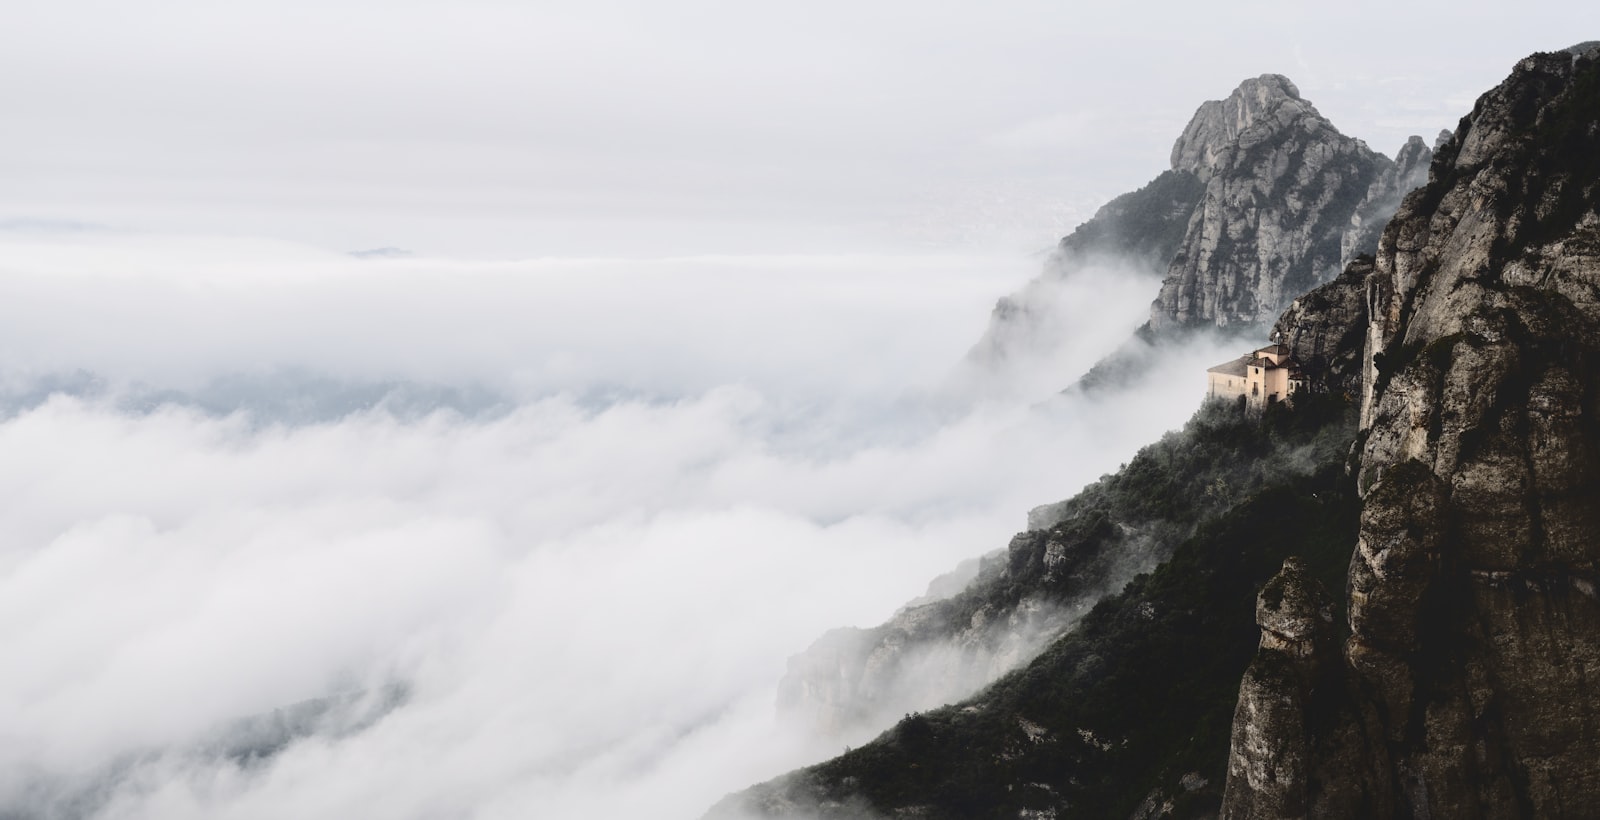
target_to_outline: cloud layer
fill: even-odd
[[[0,284],[0,373],[13,398],[0,429],[0,484],[10,502],[0,530],[0,700],[0,806],[42,814],[124,817],[435,817],[691,817],[727,791],[838,750],[780,728],[772,707],[785,660],[831,626],[875,623],[959,561],[1004,544],[1030,506],[1066,495],[1190,413],[1209,351],[1123,404],[1030,410],[1050,380],[1007,402],[951,402],[945,378],[980,328],[987,299],[1030,273],[1026,262],[970,258],[710,258],[489,264],[430,259],[362,261],[286,245],[97,235],[10,243]],[[1097,309],[1066,338],[1086,366],[1140,321],[1149,297],[1105,274],[1084,274],[1077,296]],[[314,415],[281,412],[331,383],[482,391],[479,410],[422,399],[405,414],[381,403]],[[268,388],[278,404],[252,404]]]
[[[952,402],[936,389],[980,328],[986,301],[1032,272],[1017,261],[875,257],[556,260],[510,265],[419,259],[361,261],[283,245],[99,235],[10,244],[0,283],[0,375],[14,398],[0,427],[0,481],[10,502],[0,527],[0,697],[0,806],[40,814],[134,817],[397,816],[692,817],[727,791],[838,750],[780,728],[772,707],[785,660],[831,626],[875,623],[961,560],[1003,545],[1031,505],[1065,496],[1189,414],[1212,352],[1196,351],[1144,395],[1037,410],[1030,395],[1007,402]],[[386,404],[304,416],[279,411],[332,382],[481,390],[483,408],[421,403],[400,414]],[[1078,283],[1101,317],[1068,341],[1089,363],[1141,319],[1148,299],[1105,275]],[[82,370],[77,389],[51,392],[48,376]],[[263,383],[280,395],[277,405],[252,404]]]

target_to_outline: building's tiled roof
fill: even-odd
[[[1208,369],[1207,373],[1238,377],[1247,376],[1249,367],[1256,367],[1268,370],[1289,369],[1291,378],[1303,378],[1300,365],[1290,354],[1289,348],[1281,344],[1274,344]],[[1280,358],[1277,362],[1259,354],[1269,354]]]
[[[1273,360],[1263,357],[1251,357],[1247,356],[1245,357],[1247,366],[1260,367],[1269,370],[1282,368],[1297,369],[1299,366],[1298,362],[1291,358],[1284,359],[1275,363]]]
[[[1244,377],[1246,374],[1246,364],[1250,357],[1248,356],[1241,357],[1208,369],[1207,373],[1214,373],[1223,375]]]

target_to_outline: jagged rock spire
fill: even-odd
[[[1348,638],[1340,673],[1309,698],[1293,677],[1247,679],[1234,729],[1235,744],[1223,817],[1583,817],[1600,803],[1600,686],[1594,679],[1600,664],[1600,540],[1600,304],[1593,287],[1600,277],[1600,59],[1592,49],[1537,54],[1520,61],[1506,82],[1482,96],[1438,155],[1425,188],[1408,197],[1385,231],[1364,289],[1368,311],[1358,485],[1364,504],[1348,577]],[[1304,776],[1284,784],[1252,770],[1279,746],[1302,752]],[[1272,709],[1245,710],[1245,696]],[[1300,726],[1321,726],[1308,743]]]
[[[1204,179],[1205,193],[1171,262],[1151,315],[1151,326],[1158,332],[1198,326],[1265,328],[1296,296],[1336,277],[1350,250],[1367,245],[1397,203],[1395,164],[1358,140],[1339,133],[1285,77],[1270,74],[1244,81],[1226,100],[1204,102],[1173,148],[1173,167]]]
[[[1310,103],[1302,99],[1296,86],[1285,76],[1274,74],[1265,74],[1246,80],[1224,100],[1214,100],[1203,103],[1175,143],[1171,155],[1172,170],[1190,172],[1205,180],[1212,176],[1244,134],[1254,129],[1267,132],[1307,115],[1321,117]]]

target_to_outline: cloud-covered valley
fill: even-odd
[[[422,258],[363,260],[280,243],[92,233],[80,237],[7,238],[0,278],[0,480],[6,499],[0,541],[0,815],[130,817],[692,817],[729,790],[839,751],[835,744],[779,728],[773,702],[786,659],[831,626],[877,623],[958,562],[1004,545],[1031,506],[1065,497],[1188,416],[1200,398],[1202,368],[1226,353],[1190,350],[1137,393],[1037,404],[1118,344],[1147,312],[1150,284],[1110,270],[1081,272],[1061,294],[1070,352],[1027,391],[998,402],[952,394],[946,376],[979,333],[991,300],[1034,273],[1030,260],[974,257],[750,257],[472,262]]]

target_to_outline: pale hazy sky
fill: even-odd
[[[1022,250],[1048,243],[1112,195],[1136,187],[1164,168],[1172,140],[1200,101],[1223,96],[1247,75],[1283,72],[1342,129],[1391,154],[1408,134],[1448,128],[1523,55],[1598,35],[1600,14],[1581,3],[1325,3],[817,2],[504,2],[493,0],[277,0],[273,2],[6,0],[0,39],[0,226],[12,231],[88,223],[128,230],[262,235],[343,250],[390,246],[451,255],[514,256],[817,251],[959,246]]]

